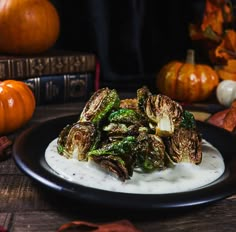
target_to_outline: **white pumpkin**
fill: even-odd
[[[216,89],[216,95],[218,102],[222,105],[227,106],[225,107],[230,107],[232,103],[236,98],[236,81],[230,80],[222,80],[218,85]]]

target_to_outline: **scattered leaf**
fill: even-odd
[[[127,220],[120,220],[122,221],[110,222],[112,223],[98,224],[92,223],[84,221],[73,221],[62,225],[57,231],[57,232],[61,232],[72,231],[71,229],[73,229],[73,231],[77,231],[77,232],[81,231],[94,232],[125,232],[141,232],[140,230],[136,229],[132,223]]]
[[[223,31],[223,27],[224,19],[223,15],[221,1],[219,4],[219,1],[206,0],[205,9],[203,19],[201,26],[202,31],[204,31],[209,27],[211,27],[213,31],[217,33],[218,35],[222,35]]]
[[[215,51],[215,55],[218,57],[225,58],[223,59],[227,60],[231,59],[236,58],[236,31],[232,30],[227,30],[221,42],[217,47]]]

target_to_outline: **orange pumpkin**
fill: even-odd
[[[205,64],[195,64],[194,57],[194,50],[188,50],[187,54],[187,58],[185,62],[177,61],[173,61],[163,66],[157,76],[156,85],[159,92],[168,96],[173,99],[180,101],[189,102],[193,102],[206,100],[212,93],[214,89],[215,89],[219,82],[219,78],[216,72],[209,66]]]
[[[5,53],[20,54],[34,54],[43,52],[47,50],[53,46],[59,36],[60,26],[59,16],[57,10],[49,0],[1,0],[0,3],[0,51]]]
[[[34,95],[28,86],[24,82],[13,80],[7,80],[0,83],[0,133],[1,135],[10,133],[18,129],[31,119],[35,109],[36,104]]]

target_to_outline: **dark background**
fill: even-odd
[[[199,0],[167,0],[163,1],[149,0],[81,0],[74,1],[61,0],[51,0],[58,10],[61,21],[61,33],[56,45],[57,48],[87,52],[92,52],[96,54],[101,66],[101,78],[103,83],[129,87],[131,85],[137,85],[146,84],[150,87],[155,86],[155,75],[162,66],[171,60],[178,59],[184,60],[186,55],[186,50],[194,46],[189,37],[188,27],[190,22],[195,22],[201,18],[203,13],[205,1]]]

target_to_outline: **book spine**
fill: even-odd
[[[36,105],[55,104],[59,104],[69,102],[73,102],[78,101],[83,102],[87,101],[91,94],[94,90],[94,71],[89,73],[68,74],[66,75],[46,76],[31,78],[23,80],[31,89],[34,94],[36,101]]]
[[[76,73],[91,72],[95,71],[96,67],[96,58],[94,54],[87,54],[83,55],[82,54],[78,55],[66,55],[47,57],[42,57],[20,58],[16,58],[6,59],[0,60],[0,80],[13,79],[17,80],[21,80],[26,79],[31,77],[49,75],[71,74]]]

